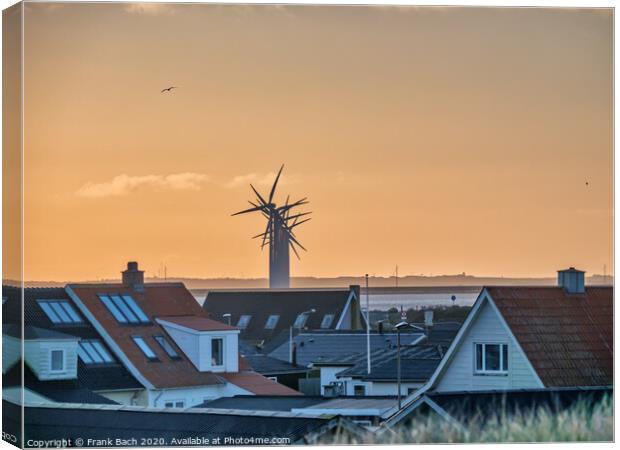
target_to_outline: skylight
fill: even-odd
[[[247,327],[249,323],[252,316],[250,315],[241,315],[237,324],[237,327],[244,329]]]
[[[266,324],[265,325],[265,329],[274,329],[276,326],[279,320],[280,315],[270,315],[267,320]]]
[[[98,364],[113,363],[114,359],[112,357],[99,340],[94,339],[92,340],[80,340],[78,348],[78,355],[83,362],[88,365],[93,364]]]
[[[323,318],[320,327],[324,329],[329,328],[330,328],[334,318],[334,314],[326,314]]]
[[[141,336],[132,336],[132,339],[134,342],[140,349],[149,360],[156,360],[158,359],[156,355],[149,345],[146,342]]]
[[[127,295],[101,295],[100,293],[99,298],[119,323],[126,324],[128,323],[133,324],[150,323],[150,321],[146,315],[131,296]]]
[[[60,300],[52,300],[50,301],[38,301],[38,304],[53,324],[79,324],[83,323],[82,319],[68,301]]]
[[[176,359],[180,358],[177,352],[176,351],[164,336],[154,336],[155,341],[157,342],[168,355],[171,359]]]
[[[293,325],[294,328],[302,328],[305,324],[309,315],[303,313],[298,315]]]

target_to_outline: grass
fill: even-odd
[[[526,413],[516,413],[508,417],[501,414],[485,423],[473,418],[466,427],[456,427],[435,414],[414,419],[411,423],[379,436],[370,434],[363,438],[343,441],[337,443],[364,444],[446,443],[453,443],[552,442],[608,442],[613,441],[613,399],[609,395],[597,403],[580,402],[569,408],[557,413],[544,408]]]

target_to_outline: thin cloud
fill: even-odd
[[[273,171],[265,174],[253,173],[235,176],[223,184],[224,187],[231,189],[242,187],[246,187],[250,184],[257,186],[272,186],[277,174]],[[277,184],[282,185],[288,185],[298,183],[301,178],[297,175],[283,175]]]
[[[173,12],[171,5],[164,3],[130,3],[125,6],[125,11],[132,14],[145,15],[153,15],[168,14]]]
[[[149,188],[153,189],[184,190],[200,190],[205,182],[209,181],[209,177],[204,174],[187,172],[167,175],[155,175],[131,176],[124,174],[114,177],[112,180],[101,183],[94,183],[90,182],[85,184],[76,191],[77,196],[88,198],[99,198],[120,196],[124,196],[141,189],[145,189]]]

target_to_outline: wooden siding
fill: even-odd
[[[532,388],[542,388],[535,374],[529,365],[525,356],[515,343],[510,334],[491,305],[486,299],[470,328],[466,333],[439,381],[435,390],[439,392],[448,391]],[[474,375],[474,343],[508,343],[509,362],[507,375]]]

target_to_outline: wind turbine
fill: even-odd
[[[254,212],[259,212],[268,220],[265,231],[253,237],[253,239],[262,239],[261,250],[268,244],[269,248],[269,288],[290,288],[290,273],[289,246],[299,259],[298,248],[307,251],[296,237],[293,229],[310,220],[308,216],[311,212],[292,213],[292,209],[309,203],[306,197],[289,204],[289,196],[283,206],[277,206],[274,202],[274,196],[284,165],[282,165],[276,177],[267,199],[262,196],[251,183],[250,186],[256,196],[256,201],[249,201],[251,208],[232,214],[234,216]]]

